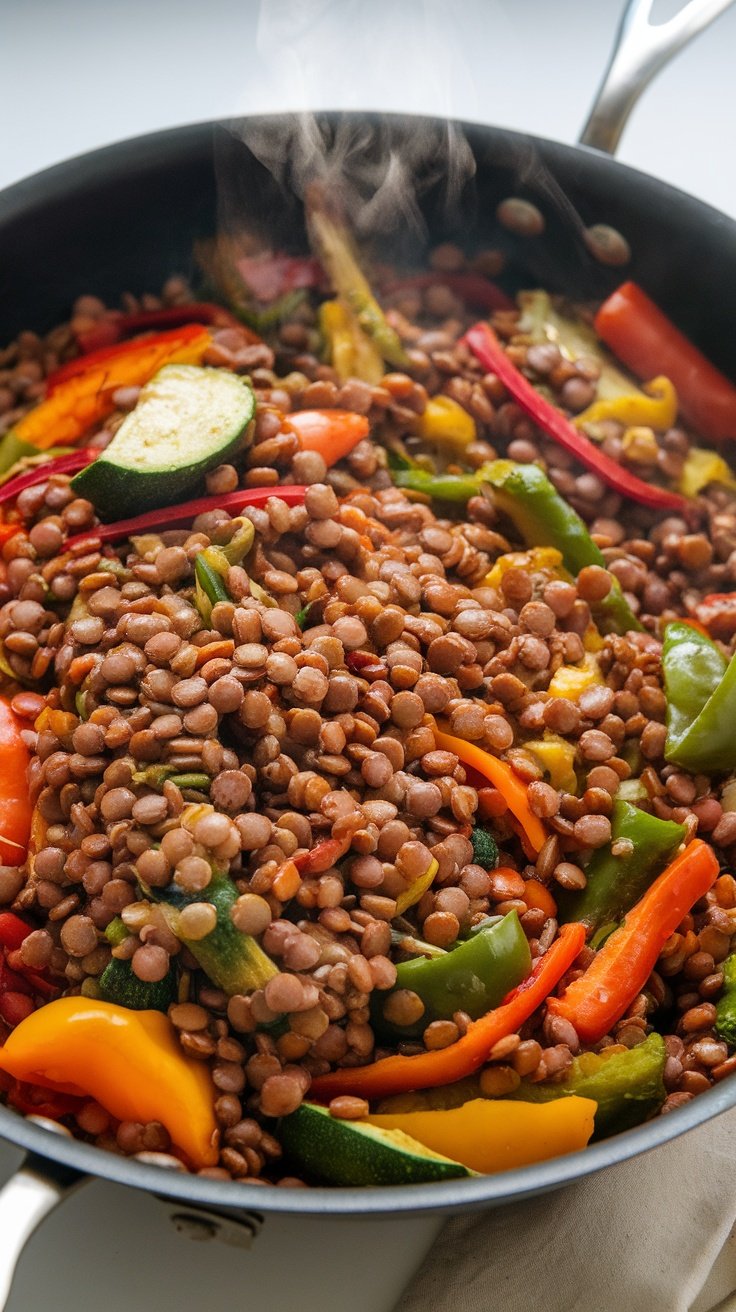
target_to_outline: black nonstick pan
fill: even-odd
[[[736,223],[696,199],[616,162],[610,155],[637,92],[672,53],[726,7],[724,0],[692,0],[676,19],[653,30],[647,23],[649,4],[633,3],[627,9],[613,59],[581,145],[565,145],[476,124],[457,124],[472,152],[476,169],[450,207],[442,185],[429,186],[421,195],[426,244],[455,239],[467,247],[506,245],[510,286],[543,286],[586,298],[603,298],[624,276],[634,278],[723,371],[735,377]],[[299,201],[285,202],[283,190],[246,143],[291,141],[295,122],[287,116],[232,125],[198,124],[126,141],[56,166],[0,194],[0,343],[27,327],[43,331],[65,317],[75,296],[88,291],[115,302],[122,292],[157,288],[170,274],[192,269],[194,242],[218,228],[218,176],[237,177],[238,200],[248,221],[267,232],[274,247],[305,249],[306,240]],[[67,1190],[91,1178],[106,1179],[157,1196],[185,1235],[215,1237],[244,1248],[261,1243],[296,1216],[308,1227],[364,1217],[360,1259],[364,1268],[380,1262],[378,1219],[395,1218],[407,1227],[406,1279],[448,1214],[499,1205],[562,1187],[571,1181],[661,1145],[736,1104],[736,1079],[730,1078],[671,1114],[569,1156],[494,1176],[402,1188],[265,1188],[168,1171],[100,1151],[0,1106],[0,1137],[27,1152],[26,1162],[0,1195],[0,1232],[3,1236],[0,1305],[4,1306],[15,1262],[29,1234]],[[327,142],[345,122],[368,136],[400,146],[422,132],[441,140],[447,125],[410,116],[320,115],[319,130]],[[340,1306],[355,1249],[326,1234],[331,1253],[318,1289],[300,1288],[301,1312]],[[498,202],[510,196],[531,200],[545,218],[543,234],[525,238],[498,227]],[[589,229],[608,224],[629,243],[630,259],[622,266],[604,262],[591,249]],[[399,1289],[378,1280],[373,1302],[350,1296],[354,1312],[384,1312]],[[415,227],[389,255],[422,261]],[[272,1264],[269,1279],[278,1282],[282,1272]],[[250,1255],[244,1254],[244,1282]]]

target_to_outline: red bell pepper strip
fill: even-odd
[[[549,1011],[570,1021],[584,1043],[594,1043],[601,1039],[621,1017],[646,984],[664,944],[696,902],[703,897],[718,876],[719,864],[712,847],[697,838],[679,855],[655,881],[600,949],[586,971],[567,988],[561,997],[548,1000]]]
[[[136,517],[110,524],[101,525],[67,539],[63,550],[69,550],[84,542],[94,543],[123,541],[133,535],[155,530],[161,531],[188,525],[200,515],[213,510],[224,510],[237,516],[246,506],[262,506],[274,496],[290,506],[303,504],[307,488],[301,485],[277,485],[266,487],[244,488],[222,495],[203,497],[179,504],[150,511]]]
[[[714,441],[736,438],[736,386],[707,359],[675,326],[637,284],[630,281],[621,285],[601,306],[594,320],[596,333],[639,378],[646,379],[665,374],[675,386],[682,414],[699,434]]]
[[[18,916],[11,912],[1,912],[0,917],[0,947],[12,952],[17,950],[32,931],[30,926]]]
[[[392,1056],[362,1067],[343,1068],[313,1079],[309,1096],[324,1103],[341,1094],[350,1093],[370,1099],[396,1093],[450,1084],[471,1074],[486,1061],[493,1046],[501,1039],[515,1032],[549,996],[552,990],[572,964],[585,944],[585,926],[573,922],[562,927],[557,938],[546,953],[537,960],[530,975],[508,995],[502,1004],[469,1025],[465,1035],[446,1048],[410,1056]]]
[[[470,306],[490,312],[498,310],[514,310],[515,301],[495,283],[482,274],[462,272],[420,272],[390,278],[384,290],[391,293],[407,289],[423,290],[428,287],[438,285],[443,286],[458,296]]]
[[[261,340],[227,309],[215,303],[207,302],[187,302],[187,303],[134,313],[113,311],[104,315],[91,326],[75,333],[80,350],[85,354],[111,346],[130,336],[146,332],[155,332],[188,325],[199,324],[221,327],[237,327],[253,343]]]
[[[102,384],[105,388],[134,385],[130,378],[115,380],[115,372],[145,374],[144,382],[163,364],[171,362],[169,356],[180,351],[186,354],[189,347],[193,358],[199,359],[210,343],[211,336],[202,325],[189,323],[178,327],[127,342],[110,344],[68,362],[49,375],[46,381],[46,397],[51,396],[61,386],[81,376],[85,377],[99,370],[102,376]]]
[[[21,865],[26,854],[31,822],[31,808],[26,779],[29,762],[29,753],[21,736],[22,723],[14,714],[7,700],[0,698],[0,863],[13,866]]]
[[[0,505],[15,500],[22,491],[45,482],[55,474],[74,474],[94,461],[101,453],[100,448],[84,447],[54,458],[23,471],[0,486]]]
[[[54,1120],[58,1120],[79,1110],[83,1104],[84,1099],[14,1079],[10,1079],[6,1095],[8,1104],[27,1116],[34,1115]]]
[[[295,411],[284,418],[282,427],[297,434],[302,450],[315,452],[321,455],[329,468],[347,454],[362,440],[368,436],[370,429],[368,419],[364,416],[344,409]]]
[[[503,349],[493,330],[486,323],[478,323],[469,329],[463,340],[486,370],[497,375],[515,402],[544,433],[622,496],[649,507],[683,513],[691,511],[693,505],[681,495],[645,482],[605,454],[580,432],[562,412],[541,396],[517,368]]]

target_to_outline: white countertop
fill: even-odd
[[[87,0],[0,0],[4,129],[0,136],[0,188],[69,156],[152,129],[212,118],[296,108],[383,108],[445,114],[507,126],[566,141],[576,139],[598,84],[622,6],[619,0],[277,0],[125,0],[116,4]],[[145,1312],[176,1305],[180,1312],[258,1306],[260,1312],[279,1312],[287,1306],[335,1312],[343,1303],[319,1293],[319,1266],[334,1237],[325,1245],[313,1222],[301,1222],[279,1240],[258,1239],[253,1254],[189,1243],[176,1235],[150,1199],[115,1186],[92,1184],[65,1203],[30,1241],[7,1312],[31,1312],[51,1305],[59,1312]],[[722,17],[663,72],[636,109],[619,151],[621,159],[679,186],[736,217],[736,117],[732,109],[736,7]],[[411,1244],[418,1252],[432,1240],[432,1223],[401,1222],[371,1230],[380,1241],[383,1312],[390,1304],[412,1266]],[[292,1266],[293,1286],[287,1299],[274,1292],[268,1272],[279,1265]],[[14,1154],[0,1145],[0,1179],[8,1173]],[[343,1227],[340,1248],[347,1253],[360,1231]],[[665,18],[674,6],[660,1],[654,16]],[[351,1291],[351,1312],[362,1310]]]

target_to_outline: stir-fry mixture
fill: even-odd
[[[314,258],[239,255],[223,241],[199,251],[207,282],[195,292],[180,278],[115,310],[86,295],[46,338],[26,331],[0,355],[0,904],[0,1085],[8,1105],[102,1148],[174,1169],[264,1184],[398,1184],[492,1172],[565,1153],[679,1107],[736,1070],[736,590],[736,484],[724,439],[736,439],[736,391],[632,282],[597,307],[573,305],[535,289],[511,298],[489,278],[499,255],[440,246],[422,273],[363,268],[342,225],[316,205],[309,219]]]

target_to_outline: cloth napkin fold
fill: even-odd
[[[450,1219],[395,1312],[584,1312],[736,1312],[736,1108],[649,1153],[607,1169],[555,1193],[477,1214]]]

